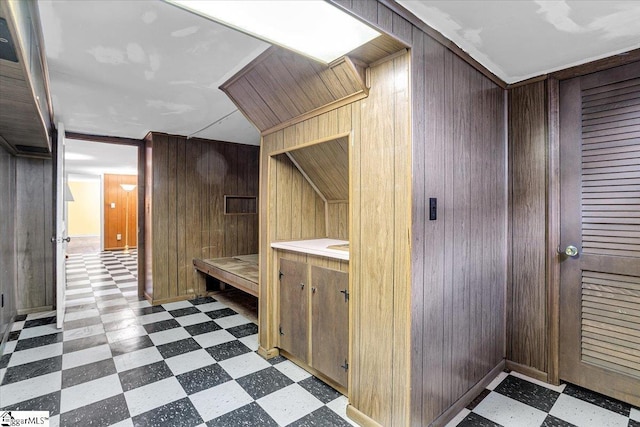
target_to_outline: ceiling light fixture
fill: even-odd
[[[334,6],[322,0],[290,1],[276,0],[272,1],[256,0],[232,1],[224,0],[205,1],[201,0],[164,0],[180,7],[273,44],[279,45],[325,63],[329,63],[380,35],[377,31]]]

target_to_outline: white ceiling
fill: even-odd
[[[65,173],[72,175],[69,177],[78,180],[78,177],[73,175],[85,175],[98,176],[104,174],[113,174],[138,175],[137,147],[132,146],[71,139],[66,139],[65,144]]]
[[[141,139],[150,131],[190,136],[223,117],[218,123],[196,134],[202,138],[259,145],[259,133],[217,87],[267,48],[268,44],[158,0],[112,1],[40,0],[39,4],[50,77],[55,120],[64,122],[66,131]]]
[[[66,130],[74,132],[141,139],[150,131],[259,145],[259,133],[217,87],[267,48],[268,44],[158,0],[121,1],[117,0],[39,0],[50,77],[55,120],[64,122]],[[513,82],[640,47],[640,1],[536,1],[532,0],[500,1],[464,1],[398,0],[402,5],[455,43],[507,83]]]
[[[590,0],[586,1],[562,0],[473,1],[445,0],[441,1],[421,0],[396,0],[403,6],[429,25],[454,42],[471,56],[507,83],[512,83],[634,49],[640,47],[640,1]]]

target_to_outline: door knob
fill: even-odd
[[[65,242],[69,243],[71,239],[68,235],[68,237],[62,239],[63,242],[67,241]]]
[[[572,245],[568,245],[564,250],[560,249],[560,247],[558,247],[558,252],[559,254],[563,254],[570,257],[576,257],[579,253],[578,249],[576,246]]]

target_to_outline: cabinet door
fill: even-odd
[[[307,264],[280,258],[280,289],[279,293],[280,331],[279,347],[294,356],[307,363],[308,357],[308,307]]]
[[[312,292],[312,361],[311,366],[323,373],[341,385],[347,387],[348,335],[348,300],[345,295],[348,290],[348,273],[312,266],[311,274]]]

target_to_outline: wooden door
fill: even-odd
[[[561,255],[560,377],[565,380],[636,405],[640,405],[640,61],[624,66],[561,82],[560,92],[561,226],[561,249],[573,244],[579,252],[576,256]]]
[[[311,274],[312,296],[312,355],[311,366],[346,388],[348,377],[347,373],[348,363],[348,274],[343,272],[320,267],[312,266]]]
[[[279,316],[279,347],[294,356],[305,362],[308,362],[308,346],[309,342],[308,333],[309,318],[308,289],[308,264],[285,259],[280,259]]]

